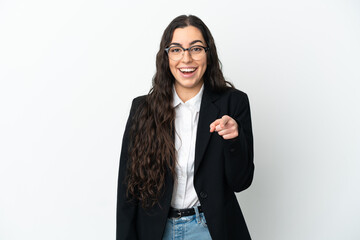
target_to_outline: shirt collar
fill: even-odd
[[[201,101],[204,89],[204,84],[202,84],[202,86],[199,92],[193,97],[184,103],[180,98],[177,93],[175,89],[175,87],[173,84],[173,106],[174,108],[178,106],[180,104],[184,104],[188,106],[198,112],[200,109]]]
[[[173,90],[172,88],[173,94],[173,105],[174,109],[176,107],[181,103],[183,103],[182,101],[177,94],[176,89],[175,91],[175,87],[173,84]]]

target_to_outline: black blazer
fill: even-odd
[[[246,240],[251,238],[234,192],[239,192],[249,187],[252,181],[254,169],[253,158],[253,140],[249,102],[246,94],[236,89],[230,89],[223,93],[212,92],[209,87],[205,84],[199,115],[196,143],[194,175],[194,186],[203,210],[212,239],[217,240],[235,239]],[[126,196],[126,185],[124,181],[128,156],[129,131],[134,114],[146,97],[142,96],[133,100],[129,118],[126,127],[123,139],[121,152],[118,185],[117,218],[117,227],[116,240],[131,239],[148,240],[161,240],[165,228],[168,212],[170,207],[173,187],[173,181],[170,171],[166,176],[164,193],[158,204],[147,210],[142,209],[138,204],[127,201]],[[237,138],[225,140],[215,132],[210,134],[210,124],[224,115],[228,115],[237,121],[239,134]]]

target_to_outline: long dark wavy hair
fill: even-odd
[[[173,94],[172,90],[175,79],[170,70],[169,65],[169,60],[165,49],[171,42],[174,30],[178,28],[184,28],[188,26],[194,26],[200,30],[206,43],[209,48],[207,52],[207,67],[203,77],[204,83],[211,88],[212,91],[220,92],[234,86],[225,80],[223,75],[214,40],[209,30],[202,20],[195,16],[191,15],[182,15],[177,17],[168,25],[163,34],[160,44],[160,48],[156,57],[156,72],[153,78],[152,87],[141,106],[139,107],[134,115],[130,132],[129,161],[126,180],[127,182],[127,195],[132,199],[140,202],[140,205],[145,209],[154,206],[162,196],[166,174],[169,168],[174,178],[176,175],[175,171],[176,159],[174,137],[174,127],[175,112],[172,104],[173,98]]]

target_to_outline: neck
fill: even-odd
[[[176,92],[179,97],[184,103],[192,98],[197,95],[197,94],[200,90],[203,84],[202,82],[196,86],[192,88],[187,88],[180,86],[177,84],[175,84],[175,88]]]

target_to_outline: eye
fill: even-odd
[[[203,51],[203,48],[199,46],[193,46],[191,49],[192,52],[199,52]]]
[[[181,53],[182,49],[179,47],[171,47],[169,50],[170,53],[175,53],[173,54],[180,53]]]

